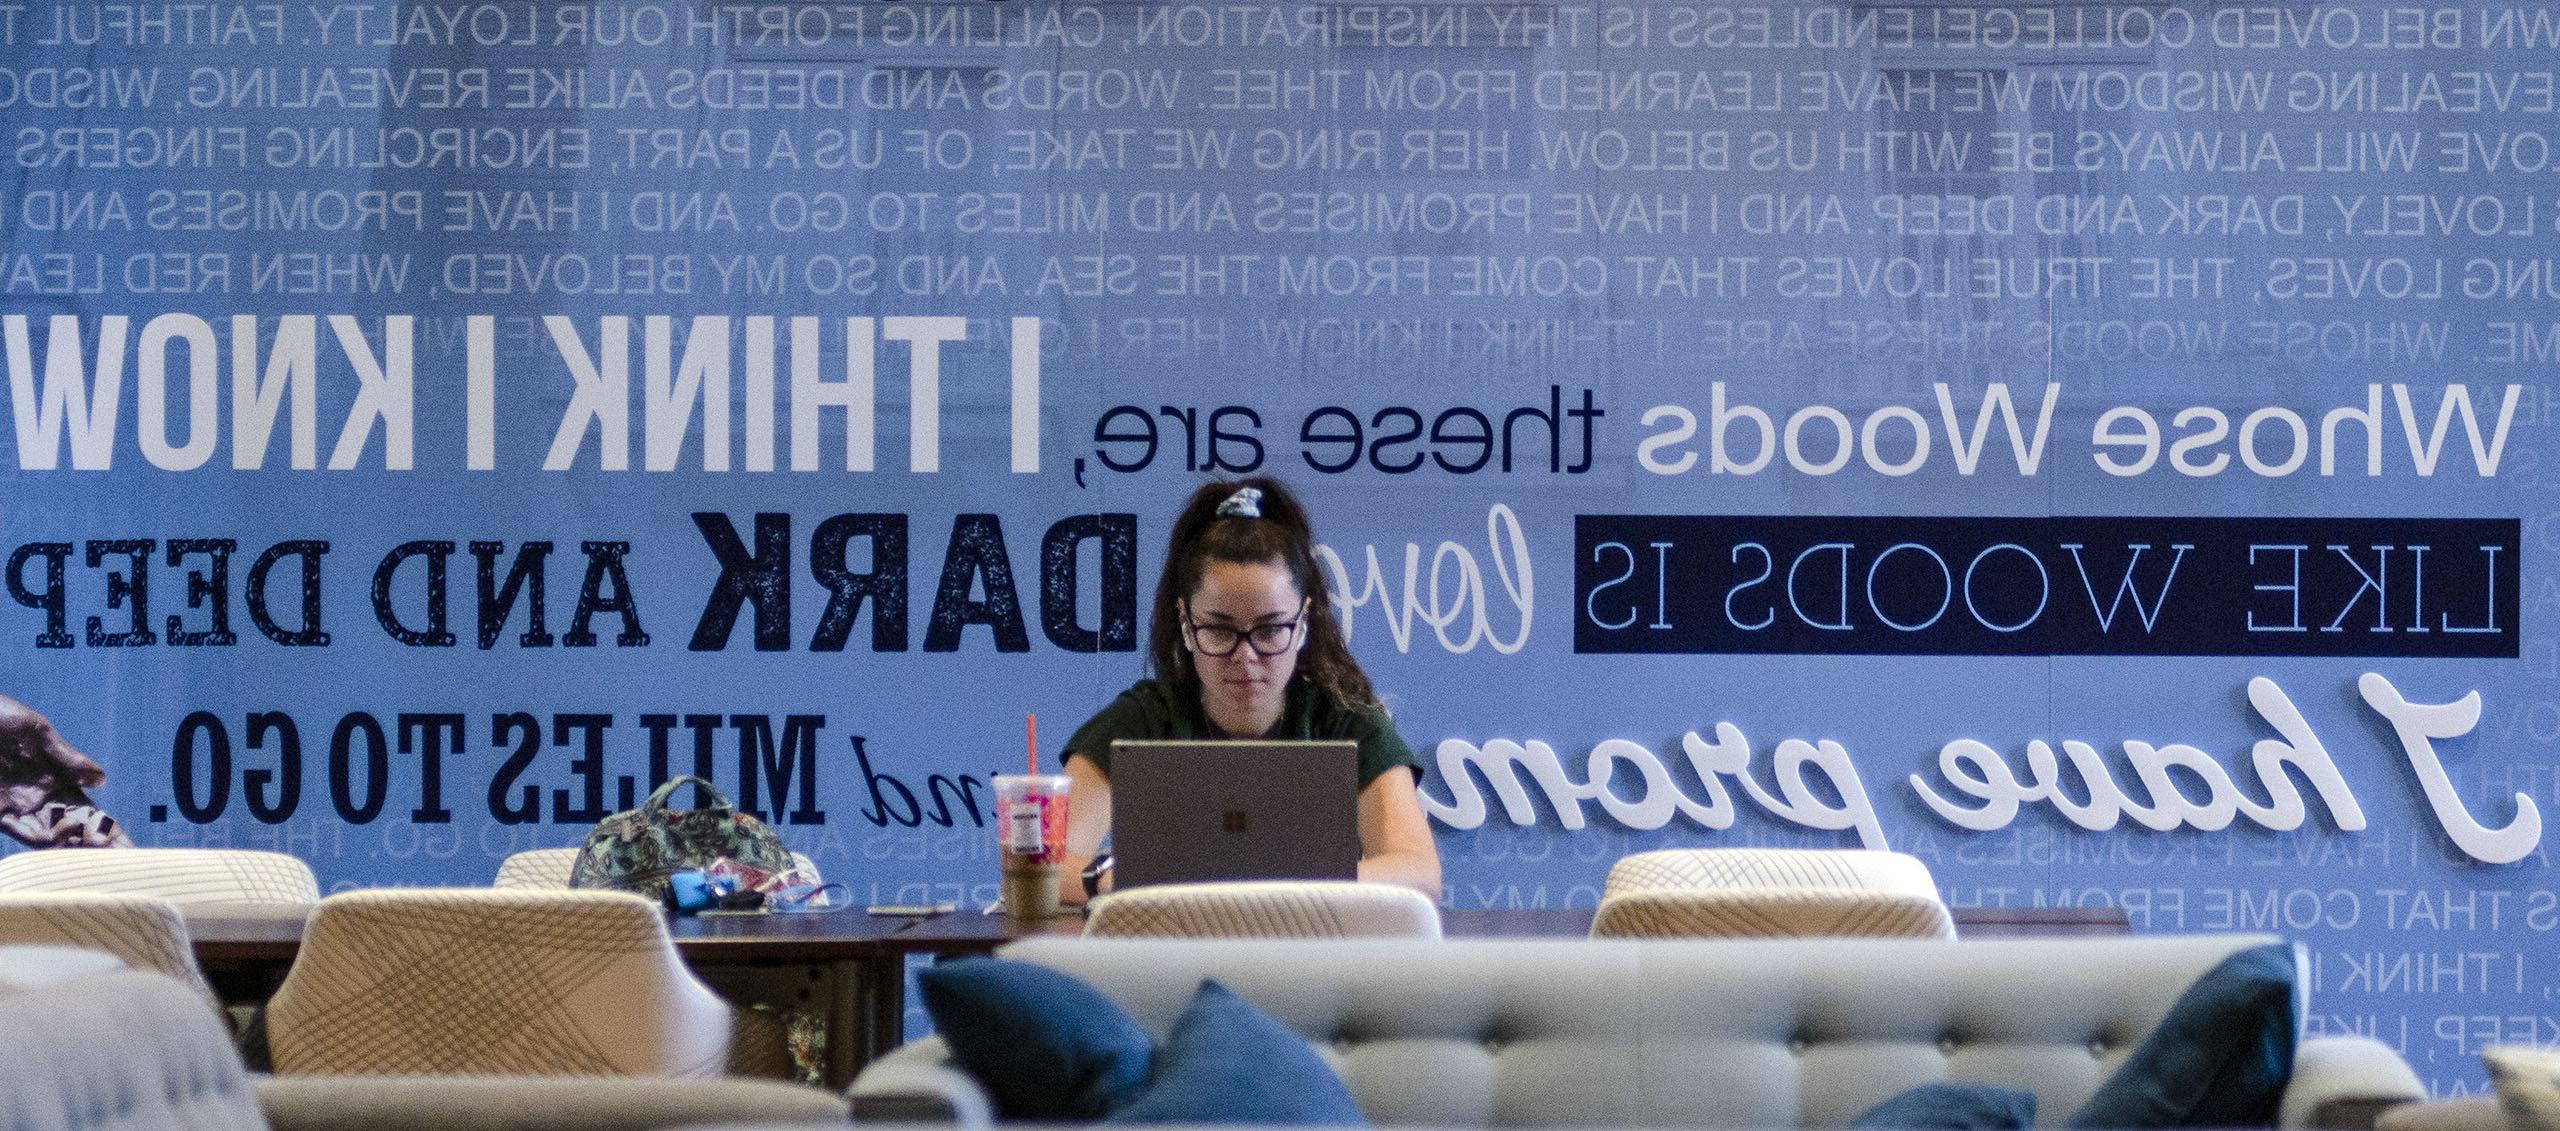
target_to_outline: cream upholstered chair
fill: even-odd
[[[1611,869],[1591,931],[1593,937],[1893,937],[1954,939],[1953,922],[1924,863],[1904,854],[1878,851],[1736,848],[1644,852],[1623,858]]]
[[[568,889],[574,863],[581,849],[570,847],[528,850],[511,854],[502,861],[493,880],[493,887],[500,889]]]
[[[1660,850],[1629,855],[1616,862],[1605,881],[1603,897],[1643,889],[1825,889],[1893,892],[1937,897],[1937,887],[1925,863],[1905,853],[1851,849],[1705,848]]]
[[[1436,939],[1441,935],[1438,908],[1421,893],[1392,885],[1349,882],[1247,881],[1157,885],[1112,893],[1093,902],[1084,934],[1100,937],[1221,938],[1385,938]]]
[[[66,946],[114,955],[128,968],[164,972],[195,990],[211,1005],[219,1003],[194,962],[190,937],[178,908],[167,901],[146,897],[73,892],[0,893],[0,944]]]
[[[735,1075],[787,1078],[795,1074],[785,1019],[793,1010],[776,1003],[773,1014],[754,1009],[738,1009],[729,1071]],[[810,970],[767,967],[733,967],[697,971],[731,1001],[777,1003],[789,1002],[814,981]],[[580,847],[522,850],[503,859],[491,886],[503,890],[568,890]],[[794,865],[815,880],[820,874],[812,861],[795,851]]]
[[[571,847],[529,850],[515,853],[502,860],[492,885],[501,889],[568,889],[576,858],[582,849]],[[806,855],[795,852],[793,856],[795,867],[814,877],[819,875],[818,869]]]
[[[0,860],[0,892],[81,892],[148,896],[179,905],[226,902],[313,903],[319,899],[317,880],[307,864],[289,855],[264,851],[178,848],[59,848],[21,852]]]
[[[719,1075],[727,1065],[732,1029],[731,1008],[683,967],[657,908],[639,896],[605,891],[503,891],[492,889],[384,889],[347,892],[322,901],[312,914],[297,961],[269,1005],[270,1042],[277,1071],[291,1074],[658,1075]]]

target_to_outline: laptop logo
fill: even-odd
[[[1249,832],[1247,812],[1235,809],[1228,809],[1222,813],[1222,831],[1232,834],[1239,834]]]

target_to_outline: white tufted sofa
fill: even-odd
[[[163,973],[125,969],[121,960],[101,952],[41,946],[0,946],[0,1008],[17,1019],[0,1044],[0,1126],[57,1131],[145,1131],[157,1128],[198,1128],[207,1131],[262,1131],[267,1127],[251,1083],[220,1021],[197,990]]]
[[[845,1103],[831,1092],[766,1080],[575,1077],[269,1077],[247,1074],[221,1022],[194,988],[158,971],[131,970],[106,953],[50,947],[0,946],[0,1094],[0,1128],[52,1131],[620,1131],[756,1119],[842,1124]]]
[[[1985,1082],[2037,1093],[2040,1126],[2061,1126],[2156,1024],[2191,980],[2236,950],[2278,941],[2261,935],[1951,942],[1903,940],[1637,940],[1296,941],[1035,939],[1005,948],[1002,956],[1053,966],[1096,985],[1160,1040],[1201,979],[1212,976],[1307,1037],[1333,1063],[1370,1119],[1379,1125],[1454,1128],[1840,1128],[1877,1102],[1924,1082]],[[2280,1121],[2284,1127],[2369,1127],[2380,1108],[2424,1096],[2417,1079],[2395,1053],[2370,1039],[2322,1038],[2303,1043]],[[938,1038],[907,1044],[868,1069],[852,1087],[855,1119],[983,1119],[988,1104],[974,1081],[949,1064]]]

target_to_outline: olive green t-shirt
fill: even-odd
[[[1115,740],[1213,739],[1230,737],[1209,721],[1197,700],[1185,702],[1160,681],[1147,678],[1130,687],[1074,732],[1065,746],[1069,756],[1088,758],[1107,777],[1110,771],[1110,744]],[[1291,681],[1278,725],[1267,737],[1279,739],[1350,740],[1358,743],[1359,785],[1363,787],[1397,765],[1413,768],[1417,783],[1422,773],[1418,760],[1381,710],[1346,708],[1300,681]]]

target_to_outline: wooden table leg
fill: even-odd
[[[830,1008],[827,1076],[830,1087],[843,1089],[865,1065],[904,1042],[905,954],[889,953],[835,963],[832,969],[832,999]]]

